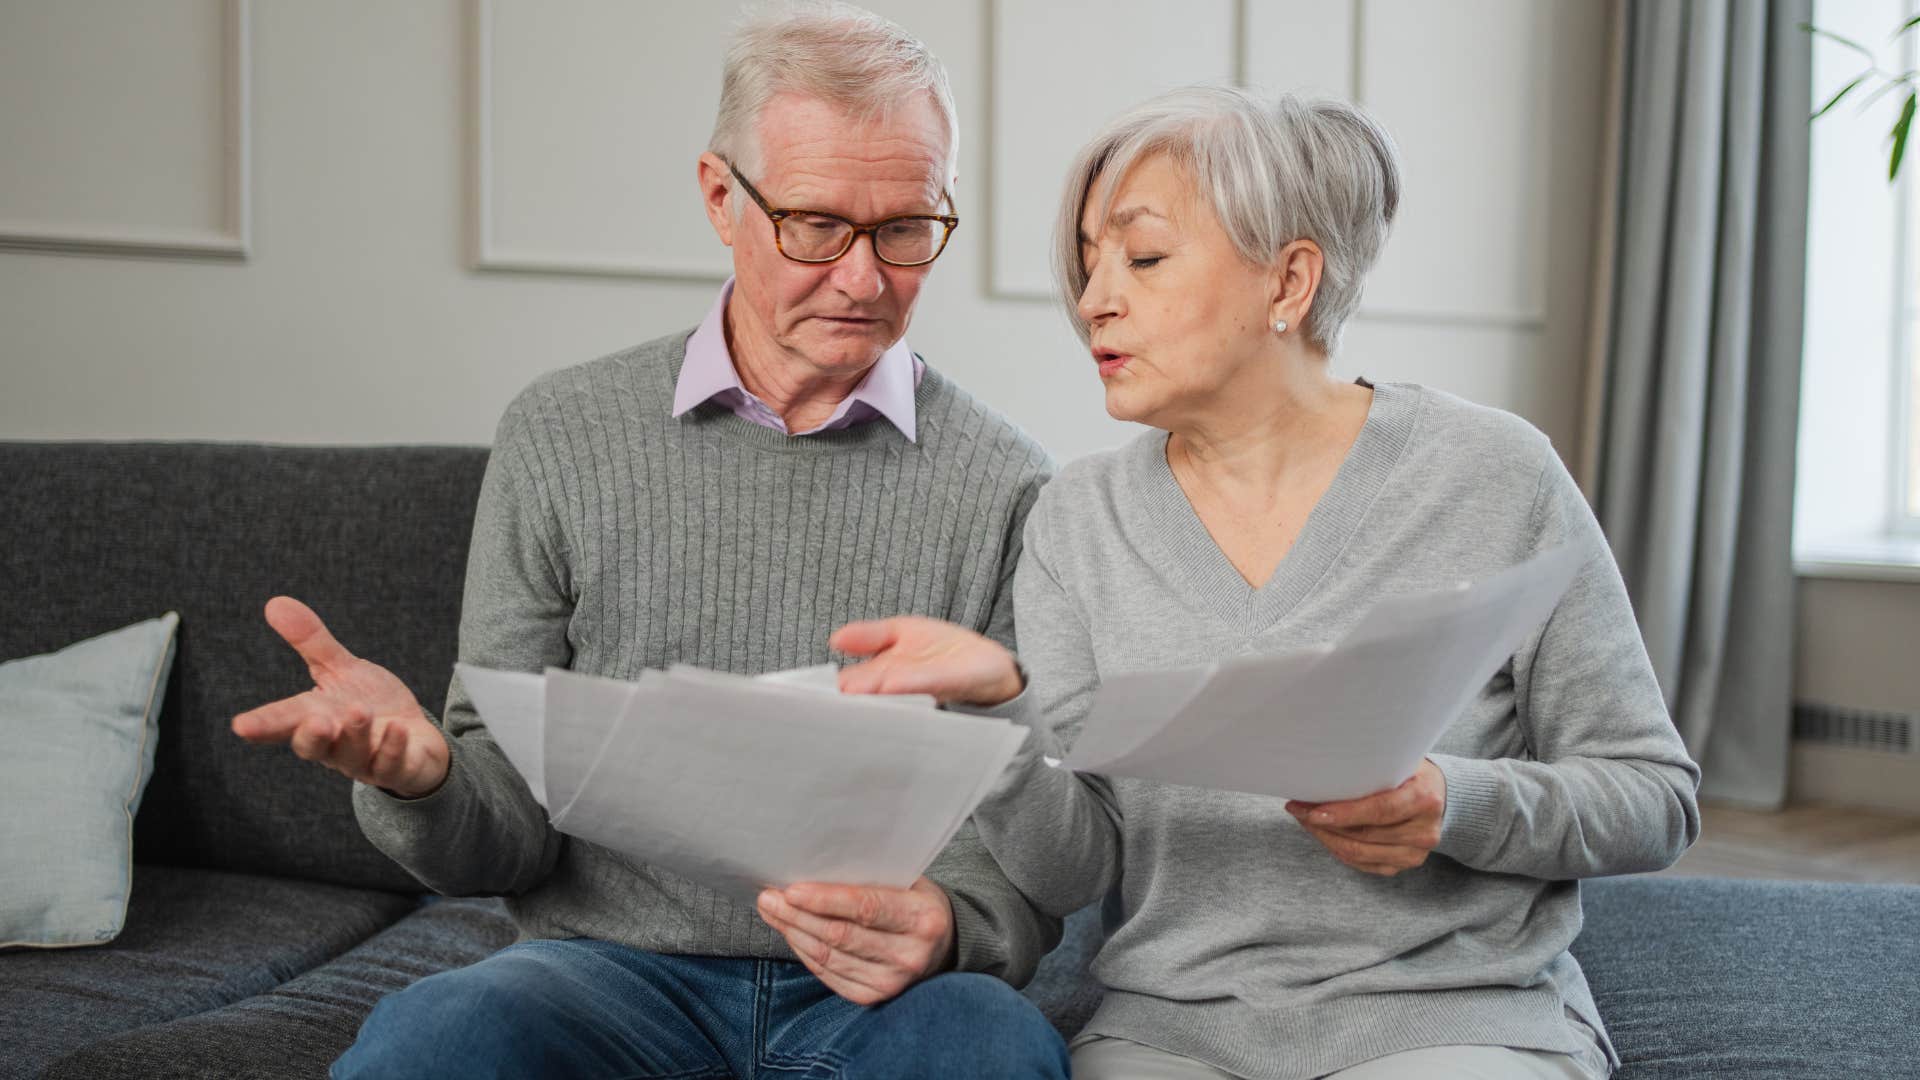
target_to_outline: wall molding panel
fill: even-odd
[[[1071,158],[1088,136],[1120,110],[1155,93],[1191,82],[1231,82],[1240,63],[1235,37],[1244,0],[1191,0],[1175,5],[1156,0],[1110,0],[1094,5],[987,0],[990,99],[987,134],[989,182],[988,294],[995,298],[1052,300],[1050,256],[1053,221]]]
[[[1050,228],[1070,154],[1116,110],[1175,84],[1209,82],[1349,97],[1367,106],[1399,139],[1407,194],[1386,251],[1371,277],[1357,321],[1495,329],[1534,334],[1544,331],[1551,140],[1547,138],[1553,73],[1550,11],[1529,0],[1460,0],[1470,11],[1407,0],[1203,0],[1175,5],[1129,0],[1102,6],[1099,19],[1069,6],[988,0],[989,188],[988,296],[1001,299],[1051,300]],[[1080,59],[1072,72],[1058,69],[1066,40]],[[1098,94],[1079,90],[1097,76]]]
[[[10,161],[0,179],[0,249],[117,256],[245,260],[251,250],[251,0],[200,0],[200,4],[154,4],[116,13],[113,22],[79,26],[93,12],[77,6],[22,4],[0,13],[0,37],[15,39],[0,55],[14,74],[0,76],[8,97],[37,101],[41,106],[6,115]],[[195,73],[194,60],[191,37],[201,29],[169,16],[196,7],[215,41],[198,43],[216,62],[198,96],[218,101],[213,115],[193,118],[193,91],[142,82]],[[168,123],[184,119],[200,126],[199,139],[165,143]],[[214,161],[198,160],[194,141],[213,151]],[[172,162],[158,158],[183,149],[188,157]],[[114,69],[89,72],[86,62]]]
[[[732,9],[720,3],[682,9],[682,38],[664,59],[684,58],[684,66],[595,63],[594,50],[619,50],[654,17],[650,5],[601,1],[541,6],[520,0],[467,0],[469,263],[478,270],[719,282],[731,273],[730,259],[700,214],[691,164],[704,144],[717,104],[718,80],[713,58],[722,50]],[[541,125],[541,110],[607,111],[601,126],[574,119],[563,128],[613,133],[597,143],[561,137],[558,125]],[[637,109],[634,102],[671,94],[671,109]],[[685,173],[657,168],[660,157],[688,163]],[[656,127],[634,131],[634,117],[643,116]],[[662,136],[657,153],[649,153],[654,136]]]

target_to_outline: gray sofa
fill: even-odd
[[[351,817],[348,782],[279,749],[250,747],[227,731],[234,712],[305,688],[305,670],[260,621],[263,600],[282,591],[310,601],[349,647],[389,665],[428,702],[440,698],[451,668],[467,537],[486,451],[478,448],[295,448],[248,445],[0,442],[0,659],[40,653],[171,609],[181,613],[177,658],[161,716],[156,770],[137,816],[133,899],[122,936],[101,948],[0,951],[0,1077],[319,1077],[378,998],[432,972],[475,961],[513,939],[497,899],[436,899],[364,840]],[[1590,882],[1585,889],[1587,926],[1576,946],[1632,1079],[1699,1076],[1804,1077],[1920,1076],[1920,888],[1642,878]],[[1071,920],[1066,939],[1027,991],[1065,1033],[1077,1029],[1099,997],[1085,970],[1099,931],[1091,911]]]

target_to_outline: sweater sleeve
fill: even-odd
[[[1045,545],[1045,499],[1026,527],[1026,545],[1014,582],[1018,654],[1029,675],[1027,689],[1003,708],[1005,715],[1028,726],[1033,732],[973,816],[983,841],[1015,886],[1043,913],[1062,918],[1102,897],[1118,879],[1120,868],[1120,814],[1109,780],[1047,764],[1064,757],[1080,731],[1099,681],[1089,631],[1074,601],[1050,566]]]
[[[1061,940],[1061,920],[1038,909],[1013,885],[985,845],[974,821],[968,820],[925,873],[945,890],[953,908],[958,970],[987,973],[1020,988],[1030,981],[1042,957]],[[1047,476],[1043,469],[1030,477],[1019,487],[1004,543],[997,588],[983,633],[1012,648],[1015,641],[1013,582],[1028,514]],[[998,712],[994,710],[963,710],[973,712]]]
[[[496,745],[457,676],[452,680],[441,727],[450,747],[449,776],[438,790],[420,799],[402,799],[366,784],[356,784],[353,797],[357,820],[372,843],[435,891],[449,895],[518,894],[538,884],[555,866],[563,841],[524,781]],[[481,486],[470,548],[457,651],[462,662],[497,669],[537,672],[548,666],[566,667],[572,653],[566,634],[573,607],[557,526],[527,467],[525,420],[511,406],[500,426]]]
[[[979,629],[985,635],[1011,650],[1016,648],[1017,640],[1015,621],[1015,577],[1023,554],[1026,528],[1033,507],[1051,471],[1051,464],[1043,464],[1041,470],[1030,476],[1020,485],[1002,544],[1001,558],[998,565],[998,575],[986,626]]]
[[[1438,852],[1476,869],[1556,880],[1652,871],[1671,865],[1699,835],[1698,767],[1690,758],[1668,714],[1617,566],[1594,515],[1557,456],[1548,447],[1535,498],[1531,546],[1520,558],[1566,543],[1588,552],[1587,561],[1547,622],[1513,658],[1515,710],[1530,758],[1489,760],[1433,755],[1448,789]]]

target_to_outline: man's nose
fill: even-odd
[[[864,233],[856,236],[852,247],[833,265],[832,280],[837,289],[859,303],[871,303],[878,300],[885,292],[886,282],[880,261],[874,248],[875,234]]]

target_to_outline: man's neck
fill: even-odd
[[[872,365],[844,375],[824,373],[787,353],[765,335],[735,333],[733,304],[728,303],[722,320],[728,352],[742,385],[783,419],[789,431],[808,431],[825,422],[870,371]]]

